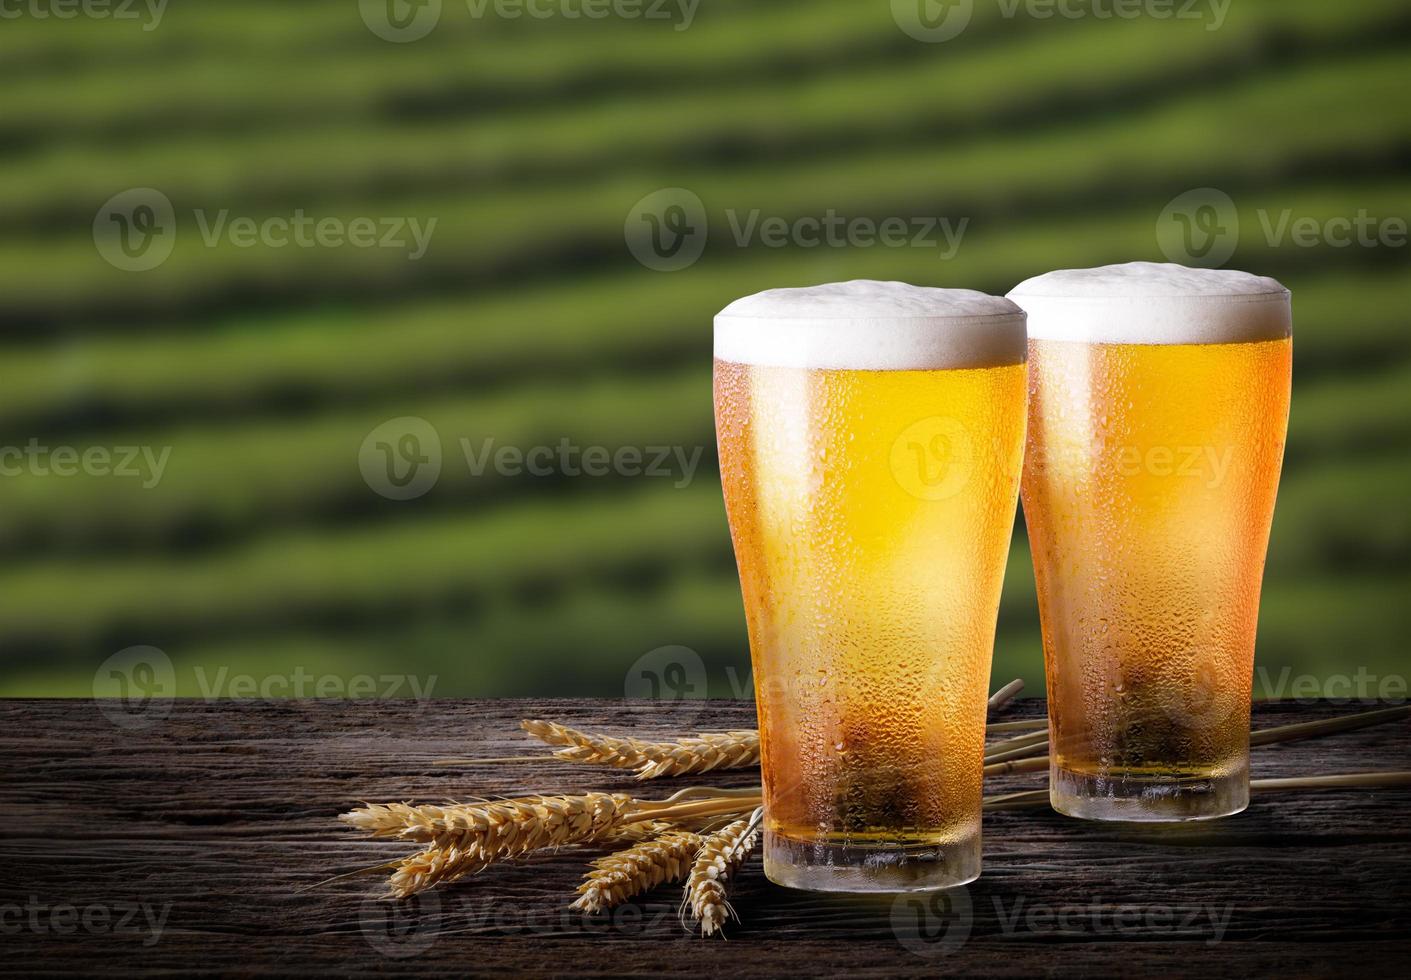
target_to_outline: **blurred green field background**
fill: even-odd
[[[197,668],[247,675],[434,674],[436,695],[622,694],[628,669],[652,649],[681,644],[700,653],[714,695],[734,694],[749,670],[742,614],[716,475],[710,397],[710,317],[731,298],[766,287],[865,277],[1002,291],[1049,268],[1162,257],[1155,228],[1166,202],[1191,188],[1218,187],[1239,207],[1239,247],[1225,264],[1279,277],[1295,292],[1295,406],[1264,594],[1258,661],[1267,680],[1295,674],[1404,676],[1411,593],[1411,252],[1392,243],[1299,245],[1262,234],[1260,212],[1315,218],[1411,218],[1411,8],[1402,0],[1233,0],[1224,19],[1002,16],[1000,3],[977,0],[969,28],[945,43],[922,43],[900,29],[888,0],[704,0],[691,21],[473,16],[468,5],[447,0],[434,30],[414,43],[389,43],[369,29],[352,0],[172,5],[151,31],[134,21],[21,17],[0,26],[0,445],[171,447],[161,482],[24,472],[0,478],[0,695],[90,695],[99,664],[131,644],[157,645],[174,660],[179,694],[201,694]],[[395,249],[205,246],[192,214],[404,217],[438,221],[424,258]],[[928,248],[738,247],[726,213],[780,216],[938,216],[969,221],[954,258]],[[459,456],[458,439],[512,446],[673,446],[704,453],[694,479],[472,475]],[[359,448],[374,427],[404,415],[427,419],[441,436],[446,463],[434,490],[408,502],[378,496],[359,473]],[[623,224],[637,200],[671,186],[700,196],[712,228],[702,257],[683,271],[653,272],[628,253]],[[104,201],[134,186],[161,190],[178,214],[172,256],[151,272],[122,272],[99,256],[92,228]],[[994,676],[1043,686],[1033,579],[1020,522],[1000,616]]]

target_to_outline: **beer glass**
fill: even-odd
[[[1045,656],[1051,742],[1050,802],[1061,813],[1097,820],[1175,821],[1211,818],[1238,812],[1247,806],[1251,685],[1260,589],[1285,441],[1291,386],[1290,293],[1273,280],[1237,272],[1134,263],[1097,269],[1054,272],[1026,281],[1009,294],[1028,314],[1030,369],[1029,423],[1022,496],[1037,585]]]
[[[862,281],[799,289],[772,290],[732,303],[715,319],[715,413],[724,494],[748,625],[762,743],[765,872],[777,884],[820,891],[905,891],[946,887],[971,880],[979,874],[982,760],[987,692],[999,597],[1015,516],[1025,420],[1026,376],[1024,314],[1007,300],[975,292]]]

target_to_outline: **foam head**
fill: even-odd
[[[857,280],[809,287],[772,289],[736,300],[719,313],[714,320],[715,356],[721,360],[749,364],[826,369],[885,370],[925,370],[985,367],[1022,363],[1026,356],[1025,314],[1013,301],[971,290],[920,287],[898,282]]]
[[[1007,294],[1028,313],[1028,333],[1034,339],[1126,344],[1214,344],[1276,339],[1291,336],[1290,292],[1274,279],[1237,271],[1188,268],[1174,264],[1135,262],[1088,269],[1060,270],[1026,280]]]

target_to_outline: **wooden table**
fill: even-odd
[[[409,846],[363,840],[337,823],[334,815],[359,802],[632,787],[630,777],[559,762],[455,769],[432,765],[438,757],[531,754],[536,748],[516,728],[520,717],[548,717],[588,729],[655,735],[754,726],[753,705],[736,701],[643,706],[616,701],[177,702],[135,717],[84,701],[0,701],[1,970],[32,975],[61,972],[278,974],[485,973],[604,975],[713,974],[1203,975],[1342,975],[1366,968],[1405,969],[1411,913],[1411,790],[1351,790],[1257,796],[1247,813],[1214,823],[1163,828],[1083,823],[1044,810],[986,814],[984,876],[962,891],[932,896],[853,898],[790,892],[767,883],[754,858],[733,890],[740,918],[723,941],[694,938],[677,921],[678,889],[666,888],[606,919],[585,918],[564,908],[587,858],[567,851],[502,866],[401,907],[379,900],[380,877],[352,877],[304,891],[324,878],[403,853]],[[1409,768],[1406,722],[1328,738],[1254,750],[1256,777]],[[1256,707],[1255,727],[1335,716],[1372,705],[1282,704]],[[1043,785],[1034,775],[994,780],[993,792]],[[749,785],[757,772],[711,775],[711,785]],[[1038,715],[1042,701],[1012,705],[1004,718]],[[646,788],[665,795],[686,782],[669,779]]]

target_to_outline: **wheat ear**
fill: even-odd
[[[757,765],[759,760],[760,742],[758,731],[734,731],[687,736],[673,742],[651,742],[629,737],[616,737],[584,732],[546,720],[526,719],[521,723],[524,730],[547,744],[564,747],[554,754],[565,760],[635,770],[639,779],[702,773],[718,769],[733,769]]]
[[[737,918],[728,901],[726,885],[733,872],[737,870],[753,849],[756,843],[763,810],[759,808],[747,817],[736,820],[704,840],[688,876],[683,898],[683,910],[689,910],[691,918],[699,922],[701,935],[708,936],[720,931],[729,918]]]
[[[428,849],[400,861],[390,880],[392,892],[401,898],[482,869],[493,862],[543,848],[597,841],[627,821],[635,802],[624,794],[590,793],[581,795],[539,796],[471,804],[413,806],[405,803],[366,806],[342,815],[342,821],[379,837],[395,837],[427,843]]]
[[[680,881],[686,876],[705,838],[693,831],[673,830],[596,860],[578,888],[578,899],[570,906],[575,909],[595,913],[617,906],[664,883]]]

